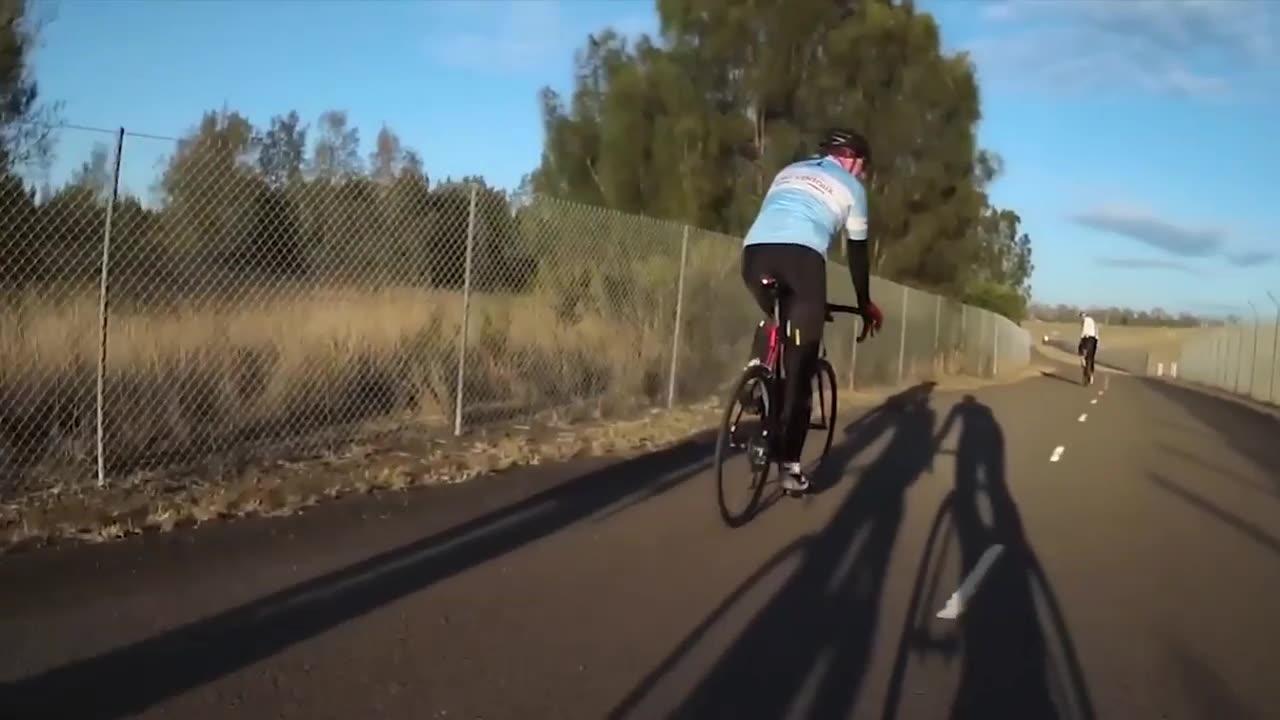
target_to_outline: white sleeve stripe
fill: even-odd
[[[854,240],[862,241],[867,239],[868,224],[866,218],[860,215],[851,213],[846,222],[846,228],[849,239]]]

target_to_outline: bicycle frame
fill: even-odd
[[[772,283],[773,291],[773,323],[767,338],[768,343],[766,355],[765,366],[773,376],[782,380],[785,376],[785,366],[782,360],[784,342],[781,341],[781,330],[782,326],[779,290],[776,280]],[[831,323],[833,313],[839,312],[857,315],[861,314],[861,310],[857,307],[830,303],[826,303],[826,321]],[[863,342],[869,334],[869,327],[864,320],[861,332],[855,341],[859,343]],[[825,333],[820,342],[820,357],[826,358]]]
[[[781,330],[781,321],[780,300],[775,292],[773,307],[773,323],[768,336],[768,349],[766,357],[766,366],[773,375],[781,379],[783,375],[782,353]]]

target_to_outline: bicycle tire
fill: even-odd
[[[813,396],[820,408],[820,416],[826,425],[814,425],[811,414],[809,430],[827,430],[822,451],[814,471],[815,476],[823,469],[833,443],[838,408],[835,372],[833,366],[825,359],[819,359],[817,368],[814,376],[818,386],[818,392]],[[826,395],[829,395],[829,409],[822,406]],[[827,392],[823,394],[825,384]]]
[[[761,395],[764,405],[764,411],[760,416],[759,429],[769,430],[773,424],[773,383],[771,374],[762,366],[753,366],[745,369],[733,385],[727,401],[717,435],[714,461],[716,481],[717,502],[722,520],[730,527],[736,528],[750,520],[756,510],[773,461],[772,453],[766,453],[767,459],[762,468],[751,472],[752,484],[746,506],[740,513],[734,513],[726,502],[725,462],[734,454],[729,438],[733,427],[741,417],[741,413],[735,414],[735,409],[745,410],[740,403],[743,392],[752,382],[762,383],[765,391]]]

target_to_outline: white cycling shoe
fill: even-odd
[[[802,493],[807,491],[810,486],[810,481],[804,474],[801,469],[800,463],[796,462],[779,464],[783,474],[781,485],[783,489],[789,492]]]

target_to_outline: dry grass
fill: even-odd
[[[452,418],[462,309],[458,294],[407,289],[374,291],[312,291],[231,306],[191,305],[161,311],[120,308],[112,314],[106,368],[105,426],[109,465],[131,470],[150,458],[192,457],[262,441],[301,437],[312,431],[393,418],[396,422],[439,423]],[[587,313],[569,323],[556,316],[553,303],[536,297],[482,296],[473,298],[467,368],[467,411],[487,408],[512,415],[585,398],[650,400],[658,396],[669,357],[654,328]],[[97,304],[91,296],[81,296],[59,302],[26,302],[0,310],[0,445],[11,466],[0,471],[84,480],[93,453],[97,347]]]
[[[112,303],[103,405],[108,488],[96,487],[96,368],[99,349],[96,292],[49,287],[44,294],[0,298],[0,533],[9,544],[57,537],[101,541],[141,531],[246,514],[284,514],[348,492],[461,480],[507,466],[571,456],[583,443],[592,454],[646,446],[654,436],[687,436],[689,410],[613,425],[604,422],[640,417],[667,394],[676,269],[648,265],[610,274],[590,254],[550,264],[524,295],[473,292],[469,312],[463,422],[475,444],[460,446],[451,438],[463,313],[460,293],[418,288],[342,288],[242,289],[238,297],[218,300],[211,288],[189,288],[188,297],[208,296],[200,302]],[[745,354],[752,312],[734,275],[735,245],[709,241],[690,251],[686,300],[691,308],[720,307],[716,314],[692,312],[686,316],[676,391],[683,399],[716,393]],[[516,420],[576,428],[566,437],[515,435],[490,442],[490,433]]]
[[[139,473],[108,487],[55,485],[0,506],[0,551],[35,547],[59,540],[100,543],[147,531],[167,532],[177,528],[237,517],[291,515],[326,499],[378,491],[397,492],[420,486],[459,482],[516,466],[660,448],[714,426],[720,417],[715,401],[663,412],[649,411],[624,420],[569,424],[550,423],[493,429],[455,440],[409,432],[371,444],[353,444],[325,458],[254,463],[231,475],[219,476],[204,469],[189,474]]]

